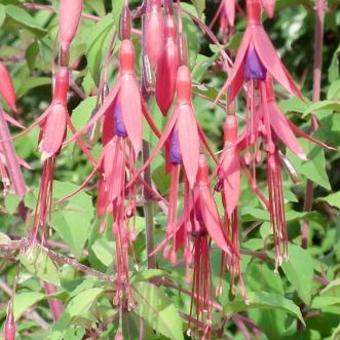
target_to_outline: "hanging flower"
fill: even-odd
[[[161,56],[163,52],[164,44],[164,20],[160,0],[147,0],[146,5],[146,11],[145,15],[143,19],[143,53],[147,58],[149,63],[152,70],[155,70]]]
[[[239,91],[242,85],[245,81],[249,82],[263,81],[268,73],[277,81],[289,92],[293,95],[303,99],[303,96],[291,77],[288,71],[282,63],[264,29],[261,22],[261,5],[260,0],[247,0],[247,5],[248,21],[246,30],[242,39],[240,47],[236,56],[235,62],[227,81],[221,90],[218,97],[227,89],[229,103],[233,102]]]
[[[8,193],[7,192],[11,187],[18,196],[23,197],[27,190],[20,166],[23,166],[27,168],[31,168],[25,162],[18,158],[11,140],[11,136],[9,130],[6,120],[17,123],[16,121],[5,114],[3,110],[0,107],[0,141],[1,139],[0,148],[0,173],[2,180],[4,188],[4,193]]]
[[[0,95],[1,95],[8,106],[13,112],[17,112],[16,101],[16,97],[15,93],[10,74],[4,64],[0,62],[0,80],[1,78],[0,87]]]
[[[176,81],[177,71],[179,64],[179,55],[177,37],[177,29],[175,23],[171,14],[167,14],[165,20],[165,45],[157,66],[156,80],[155,95],[157,103],[160,109],[165,117],[173,101],[176,89]]]

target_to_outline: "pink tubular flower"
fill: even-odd
[[[161,7],[161,0],[147,0],[145,17],[143,19],[143,47],[144,55],[147,57],[152,70],[155,70],[164,48],[164,20]]]
[[[288,71],[282,63],[277,54],[261,23],[261,5],[260,0],[247,0],[248,23],[233,67],[226,83],[219,93],[219,97],[227,88],[229,102],[232,103],[239,91],[242,85],[246,81],[264,81],[267,73],[273,77],[277,81],[289,92],[293,95],[303,99],[303,96],[291,77]]]
[[[156,77],[156,81],[155,96],[159,107],[164,116],[166,115],[172,103],[175,94],[176,88],[176,79],[177,71],[179,64],[179,55],[177,39],[177,29],[173,18],[171,14],[167,14],[165,20],[165,45],[162,53],[158,62]]]
[[[114,87],[110,90],[102,105],[96,113],[84,127],[78,130],[68,142],[79,139],[79,136],[86,131],[104,115],[111,114],[116,104],[120,106],[121,115],[119,118],[121,127],[123,123],[126,134],[133,148],[136,159],[141,151],[142,145],[143,115],[145,117],[155,134],[159,136],[158,130],[152,119],[142,98],[140,92],[134,69],[135,53],[133,45],[130,40],[126,39],[122,41],[120,52],[120,68],[117,82]]]
[[[265,10],[270,18],[272,18],[274,15],[275,4],[276,0],[261,0],[262,5]]]
[[[81,15],[83,3],[83,0],[60,0],[59,21],[59,40],[60,46],[62,51],[67,54],[71,43],[75,36],[79,23]]]
[[[254,83],[251,82],[247,99],[247,105],[249,112],[243,134],[234,144],[227,149],[227,156],[223,155],[221,162],[221,169],[226,168],[223,162],[229,163],[229,176],[231,176],[230,169],[237,168],[235,160],[230,161],[233,150],[236,146],[240,151],[244,150],[244,162],[241,162],[242,168],[252,164],[251,187],[260,198],[267,208],[270,215],[271,223],[274,236],[276,255],[276,264],[278,267],[287,256],[288,240],[284,210],[284,201],[281,174],[281,167],[279,155],[279,140],[295,154],[303,160],[307,160],[305,154],[298,141],[295,136],[295,134],[323,147],[328,146],[309,136],[300,130],[285,117],[276,104],[273,89],[272,79],[270,75],[266,75],[265,79],[258,82],[259,97],[254,95]],[[269,199],[265,199],[256,187],[256,167],[261,161],[263,155],[267,156],[268,187]],[[228,182],[224,187],[227,192],[226,201],[227,213],[229,216],[237,201],[232,198],[237,196],[232,194],[232,184],[237,182],[234,177],[233,181]],[[261,72],[255,66],[252,72]],[[223,173],[228,173],[225,169]],[[231,203],[228,204],[228,198]]]
[[[234,25],[235,20],[236,4],[236,0],[222,0],[222,4],[223,8],[222,10],[225,14],[229,26],[233,27]]]
[[[21,161],[16,154],[15,150],[12,143],[10,134],[6,120],[7,116],[0,107],[0,137],[1,141],[0,146],[0,173],[4,187],[5,194],[7,190],[12,187],[14,191],[18,196],[23,197],[27,191],[24,179],[21,170],[20,165],[27,167],[25,162]],[[11,121],[15,121],[11,119]]]
[[[8,106],[13,112],[17,112],[16,103],[16,97],[14,89],[10,75],[6,67],[0,62],[0,80],[1,78],[0,87],[0,95],[1,95]]]
[[[42,154],[42,159],[43,161],[57,154],[59,151],[65,138],[66,128],[68,120],[67,99],[67,94],[69,87],[69,70],[65,67],[60,67],[55,77],[55,83],[54,87],[53,100],[51,104],[44,114],[39,119],[41,127],[41,131],[39,149]]]
[[[231,284],[232,291],[235,295],[235,282],[237,277],[239,279],[241,295],[245,298],[245,290],[240,267],[240,260],[239,237],[237,208],[239,203],[240,191],[241,164],[240,157],[240,151],[237,144],[237,135],[238,125],[236,115],[228,114],[224,127],[224,147],[218,166],[218,183],[216,187],[216,190],[221,192],[222,201],[225,211],[224,222],[227,234],[231,241],[236,254],[236,256],[228,258],[223,252],[222,255],[222,260],[221,277],[224,270],[224,265],[226,265],[231,274],[232,283]],[[221,291],[222,285],[220,284],[219,290]]]
[[[48,302],[53,318],[54,322],[55,321],[59,320],[64,310],[63,305],[60,300],[59,300],[55,298],[50,298],[49,297]],[[45,282],[44,282],[43,286],[44,286],[45,293],[49,295],[54,294],[57,292],[57,288],[55,285]]]
[[[9,308],[6,319],[4,329],[4,340],[15,340],[16,326],[14,316],[12,310],[12,308]]]

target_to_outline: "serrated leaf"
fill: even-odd
[[[52,215],[52,227],[57,231],[59,235],[70,247],[75,256],[79,257],[84,246],[90,234],[91,228],[91,224],[94,214],[94,209],[91,197],[83,191],[68,200],[66,204],[54,211]],[[76,190],[77,186],[69,183],[54,181],[54,194],[56,199],[61,198]]]
[[[80,316],[88,312],[92,305],[103,291],[103,289],[101,288],[93,288],[83,291],[74,297],[68,304],[66,308],[66,310],[69,314],[71,317]]]
[[[19,293],[15,295],[13,303],[13,311],[15,320],[18,320],[27,309],[41,300],[45,298],[45,295],[41,293],[37,292],[22,292],[24,293]]]
[[[289,159],[297,170],[299,174],[303,174],[307,178],[318,184],[328,190],[331,190],[329,179],[326,170],[326,164],[325,153],[323,149],[318,146],[315,146],[300,138],[299,141],[304,150],[306,155],[307,155],[308,161],[304,162],[299,159],[293,154],[288,150],[287,155]]]
[[[0,27],[2,26],[5,20],[6,16],[6,7],[4,5],[0,4]]]
[[[262,291],[258,292],[247,292],[248,302],[247,304],[244,300],[238,300],[227,303],[224,307],[224,311],[227,313],[236,313],[247,310],[252,309],[261,308],[270,309],[275,308],[283,310],[294,316],[298,319],[305,325],[305,323],[300,310],[298,306],[294,304],[293,300],[286,299],[283,295],[275,294]]]
[[[282,268],[287,278],[295,288],[299,296],[303,302],[307,305],[309,305],[311,300],[312,285],[314,268],[313,267],[313,260],[311,254],[306,250],[298,246],[294,245],[289,245],[288,254],[289,252],[289,257],[288,261],[283,261]]]
[[[99,22],[95,26],[91,34],[88,39],[86,53],[87,60],[89,69],[92,75],[94,80],[98,83],[100,72],[100,67],[104,59],[109,40],[111,38],[115,28],[114,25],[114,19],[112,14],[108,14]]]
[[[139,283],[134,284],[135,292],[134,296],[137,303],[137,306],[135,312],[142,318],[156,331],[174,340],[180,340],[184,339],[183,334],[183,328],[182,321],[174,304],[171,303],[167,298],[162,289],[152,284],[139,282]]]
[[[114,257],[113,255],[115,251],[115,246],[114,242],[111,242],[102,238],[97,240],[96,241],[92,246],[92,250],[96,256],[105,266],[109,267],[113,262]]]
[[[330,110],[332,110],[336,112],[340,112],[340,103],[339,101],[325,100],[323,101],[317,102],[310,105],[305,111],[303,115],[303,118],[307,116],[312,113],[314,113],[317,115],[319,111]]]
[[[321,197],[316,200],[319,200],[324,201],[331,205],[331,206],[338,207],[336,208],[340,209],[340,191],[333,193],[325,197]]]
[[[9,17],[19,24],[30,30],[34,33],[36,33],[40,35],[44,34],[46,32],[41,26],[37,25],[37,21],[25,10],[24,9],[14,5],[7,5],[6,8],[6,13],[8,17]]]
[[[24,253],[21,253],[19,257],[20,261],[31,274],[43,280],[53,284],[59,284],[59,277],[58,270],[52,260],[48,257],[47,253],[37,246],[32,248],[28,248]]]

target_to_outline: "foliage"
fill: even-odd
[[[4,287],[12,287],[17,280],[13,302],[17,329],[17,339],[112,339],[118,330],[120,318],[123,323],[123,336],[130,339],[138,339],[142,329],[145,339],[182,339],[190,337],[186,331],[191,302],[190,285],[185,281],[184,265],[180,263],[174,267],[157,253],[158,269],[148,269],[148,256],[146,247],[144,211],[139,208],[136,218],[136,240],[129,254],[131,280],[134,302],[121,310],[114,304],[115,294],[115,241],[109,226],[103,234],[98,231],[102,221],[95,216],[96,194],[93,179],[85,189],[65,201],[61,199],[76,189],[92,171],[92,166],[74,143],[67,145],[57,157],[48,244],[6,253],[1,246],[14,249],[18,239],[24,238],[32,226],[41,174],[40,154],[37,149],[39,131],[35,128],[14,141],[16,151],[33,169],[24,172],[28,190],[23,202],[12,193],[1,199],[0,232],[0,305],[0,321],[4,326],[9,293]],[[240,210],[241,266],[247,292],[246,302],[237,291],[236,297],[231,294],[230,274],[223,275],[223,293],[215,298],[217,307],[213,309],[214,338],[245,338],[244,325],[261,339],[340,339],[340,325],[340,199],[339,152],[326,150],[305,141],[300,141],[309,160],[301,161],[289,151],[284,152],[300,176],[298,183],[293,184],[286,171],[283,181],[289,238],[289,259],[276,271],[268,213],[261,205],[243,178]],[[58,11],[59,1],[38,1],[47,7],[32,9],[37,1],[0,0],[0,60],[9,66],[18,100],[17,105],[19,111],[16,118],[27,127],[44,111],[51,101],[51,69],[57,54]],[[68,100],[69,113],[76,128],[84,126],[95,109],[99,85],[112,36],[117,33],[123,1],[119,0],[85,0],[84,10],[91,18],[83,18],[71,48],[72,84]],[[203,34],[187,12],[209,24],[219,5],[216,1],[196,0],[191,3],[183,3],[184,28],[188,39],[189,61],[194,83],[194,105],[198,119],[214,150],[219,151],[223,143],[222,129],[225,112],[213,102],[225,80],[219,49]],[[340,15],[337,0],[329,0],[325,23],[321,102],[286,98],[283,92],[279,104],[284,113],[302,129],[309,131],[311,114],[318,116],[320,124],[315,136],[337,149],[340,145],[340,88],[339,67]],[[265,19],[265,26],[288,69],[300,85],[306,98],[312,98],[314,14],[312,0],[278,0],[274,19]],[[163,171],[163,156],[158,156],[152,164],[152,179],[162,195],[169,193],[169,179]],[[235,55],[246,21],[242,14],[237,17],[235,35],[225,48],[230,55]],[[166,223],[163,213],[158,203],[154,203],[155,242],[162,241]],[[302,212],[307,179],[315,182],[315,198],[312,211]],[[108,69],[110,88],[117,78],[117,60],[120,41],[116,39]],[[217,288],[220,277],[220,257],[213,243],[211,260],[213,286]],[[54,321],[48,303],[52,298],[63,302],[64,311],[59,321]],[[300,225],[304,219],[309,222],[308,249],[301,248]],[[159,128],[163,128],[164,120],[154,100],[150,99],[151,112]],[[138,33],[132,37],[137,53],[137,75],[141,74],[141,46]],[[49,295],[43,288],[42,281],[56,284],[57,290]],[[245,116],[245,105],[240,101],[237,110],[242,126]],[[102,147],[97,143],[91,149],[97,160]],[[258,184],[261,189],[265,188],[264,170]],[[151,132],[148,140],[153,147],[157,143]],[[130,1],[130,8],[137,8],[140,2]],[[137,18],[133,27],[140,30],[140,22]],[[15,128],[10,128],[13,136],[20,131]],[[214,34],[218,35],[218,27],[213,27]],[[215,195],[220,209],[223,205]]]

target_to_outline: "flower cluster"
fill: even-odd
[[[262,13],[273,16],[275,0],[246,0],[247,25],[239,48],[225,84],[220,91],[217,99],[225,95],[227,99],[223,149],[217,154],[213,153],[196,116],[193,99],[191,71],[187,61],[188,54],[182,22],[180,1],[173,5],[170,0],[147,0],[136,13],[132,14],[126,0],[121,16],[118,70],[113,87],[108,90],[107,79],[103,79],[103,89],[96,111],[85,126],[76,131],[71,122],[67,105],[72,72],[69,62],[70,48],[80,21],[83,4],[82,0],[61,0],[59,18],[59,55],[53,78],[52,102],[34,125],[40,127],[39,146],[43,166],[37,205],[31,230],[30,245],[46,241],[48,223],[53,196],[53,183],[56,160],[63,147],[72,141],[76,142],[95,168],[77,192],[98,174],[97,193],[97,216],[100,221],[100,231],[104,232],[109,220],[115,243],[115,294],[112,302],[122,311],[133,307],[135,303],[133,288],[130,282],[131,270],[131,255],[136,238],[135,219],[138,213],[139,198],[142,191],[145,200],[157,201],[166,213],[166,223],[163,240],[147,256],[153,256],[161,250],[163,256],[171,265],[184,264],[188,283],[192,285],[189,327],[204,339],[210,337],[215,293],[222,294],[222,283],[214,290],[210,270],[210,257],[212,247],[221,252],[221,282],[225,271],[230,273],[232,294],[238,293],[247,301],[247,294],[240,263],[241,255],[238,216],[241,194],[241,175],[247,176],[250,188],[269,212],[277,268],[288,256],[288,239],[283,192],[280,149],[283,145],[304,161],[306,156],[297,139],[301,137],[321,146],[326,146],[299,129],[284,116],[276,102],[274,79],[291,95],[304,99],[300,90],[281,61],[262,24]],[[19,167],[27,165],[15,155],[6,121],[23,128],[0,108],[0,172],[6,190],[12,187],[20,197],[27,191]],[[146,174],[157,157],[162,154],[165,160],[164,168],[170,179],[169,196],[163,197]],[[239,7],[236,0],[221,0],[217,15],[220,19],[220,28],[227,38],[232,33]],[[0,93],[10,109],[16,113],[15,94],[6,68],[0,63]],[[136,52],[132,36],[132,19],[142,13],[141,65],[142,72],[140,82],[136,70]],[[100,126],[101,153],[98,160],[94,158],[82,138],[93,126]],[[164,128],[161,132],[149,111],[149,97],[154,97],[164,120]],[[242,89],[246,105],[243,130],[239,129],[235,106]],[[143,129],[145,121],[158,139],[155,147],[149,152],[150,146],[144,139]],[[264,164],[266,169],[267,187],[263,193],[257,185],[258,167]],[[60,317],[63,307],[52,299],[50,303],[56,320]],[[13,317],[10,313],[5,332],[13,332]],[[52,284],[44,287],[49,295],[56,291]],[[122,338],[122,317],[116,339]],[[73,135],[65,142],[68,128]],[[219,207],[216,201],[218,197],[223,204]],[[141,165],[142,153],[145,161]]]

